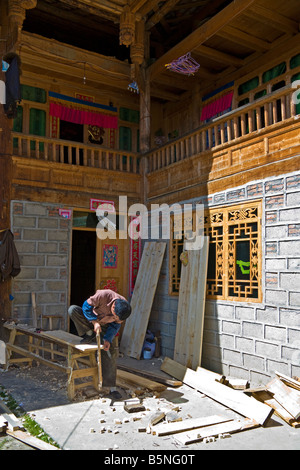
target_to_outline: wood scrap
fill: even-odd
[[[161,411],[158,411],[151,415],[148,422],[148,427],[151,429],[152,426],[154,426],[162,420],[163,420],[165,416],[165,412]]]
[[[245,390],[249,388],[249,381],[245,379],[242,379],[230,377],[226,377],[226,382],[228,382],[224,384],[236,390]]]
[[[180,421],[182,421],[182,417],[178,415],[178,412],[172,410],[168,412],[167,412],[165,416],[166,422],[168,423],[172,423]]]
[[[24,429],[24,427],[22,423],[7,406],[4,401],[0,398],[0,411],[1,415],[7,423],[8,429],[13,431],[17,430]]]
[[[282,382],[291,387],[299,391],[300,391],[300,381],[293,378],[291,378],[281,373],[275,371],[276,376],[279,377]]]
[[[244,379],[236,378],[219,374],[201,367],[197,367],[197,371],[201,372],[202,374],[206,374],[208,378],[210,378],[214,380],[230,387],[236,390],[244,390],[248,388],[249,388],[249,384],[248,380]]]
[[[60,449],[33,436],[23,431],[19,430],[12,431],[7,429],[6,433],[10,436],[21,441],[30,446],[39,450],[60,450]]]
[[[184,380],[187,369],[187,367],[175,361],[168,357],[165,357],[165,358],[161,366],[161,370],[168,374],[172,377],[176,378],[181,381],[183,381]]]
[[[242,391],[245,393],[248,394],[252,394],[256,392],[265,392],[267,391],[266,386],[256,386],[258,387],[254,387],[248,388]]]
[[[267,386],[268,391],[272,393],[275,400],[292,415],[295,420],[298,420],[300,417],[300,393],[296,390],[289,387],[282,382],[279,377],[274,378]]]
[[[36,295],[35,293],[31,293],[32,309],[33,326],[36,330],[37,329],[38,323],[37,313],[36,300]]]
[[[138,412],[145,411],[145,406],[140,403],[138,404],[125,404],[124,406],[124,410],[129,413],[134,413]]]
[[[4,341],[0,341],[0,364],[1,364],[5,365],[6,363],[7,358],[6,353],[6,345]]]
[[[253,393],[254,398],[264,403],[272,408],[277,416],[284,420],[286,423],[295,428],[296,428],[300,427],[300,421],[296,421],[288,411],[287,411],[274,399],[272,394],[266,390],[255,390],[251,393]]]
[[[119,379],[124,382],[130,384],[138,385],[148,390],[160,392],[166,390],[167,387],[164,385],[159,383],[140,376],[121,370],[117,369],[117,379]]]
[[[250,397],[213,380],[207,378],[207,375],[197,371],[181,366],[170,358],[165,358],[165,359],[161,367],[166,373],[166,370],[172,370],[175,377],[176,377],[176,370],[179,370],[180,379],[186,384],[207,396],[226,406],[244,416],[248,418],[253,419],[258,423],[262,425],[266,424],[266,423],[273,413],[273,409],[271,409],[266,405],[257,401],[254,397]],[[183,367],[185,369],[185,373],[182,379],[183,371]]]
[[[167,386],[176,387],[178,387],[182,385],[182,381],[175,379],[170,378],[168,377],[164,377],[153,372],[144,370],[137,369],[126,365],[120,364],[118,364],[118,369],[126,371],[132,373],[137,374],[141,376],[157,382],[161,383]]]
[[[156,426],[152,431],[153,435],[162,436],[179,433],[186,431],[204,427],[207,426],[232,420],[232,418],[228,418],[217,415],[212,415],[212,416],[196,418],[186,419],[182,421],[173,423],[163,423]]]
[[[0,432],[2,432],[6,431],[6,430],[8,423],[6,419],[1,415],[0,416]]]
[[[258,423],[253,420],[246,418],[238,420],[234,420],[223,423],[205,427],[206,428],[193,430],[187,432],[176,434],[174,437],[179,444],[186,445],[194,442],[198,442],[202,440],[207,437],[211,437],[220,435],[226,433],[233,433],[257,427],[259,426]]]
[[[20,421],[15,418],[13,414],[3,413],[2,412],[2,416],[7,423],[7,425],[8,429],[13,431],[17,430],[24,429],[24,428],[20,422]]]

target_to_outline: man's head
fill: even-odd
[[[116,299],[113,304],[113,307],[112,312],[116,315],[117,315],[120,321],[122,321],[129,317],[131,313],[131,307],[127,300],[120,299]]]

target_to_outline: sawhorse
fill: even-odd
[[[26,325],[19,326],[12,324],[4,324],[5,327],[10,330],[10,335],[9,340],[6,344],[7,356],[6,367],[14,363],[27,362],[31,363],[35,361],[67,373],[68,378],[67,383],[67,392],[69,400],[73,400],[78,389],[92,385],[98,391],[98,371],[96,357],[97,345],[85,344],[80,344],[80,337],[61,330],[47,331],[38,332],[33,328],[31,328]],[[15,345],[16,336],[23,336],[25,340],[21,345]],[[87,382],[75,383],[75,379],[85,379],[91,376],[91,380]],[[49,359],[44,357],[48,352],[51,358],[58,355],[58,359]],[[67,365],[58,362],[58,360],[64,358]],[[52,348],[55,344],[58,349]],[[22,357],[12,357],[17,355]]]

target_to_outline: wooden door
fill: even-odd
[[[128,275],[129,255],[128,240],[119,240],[117,231],[117,239],[108,239],[102,240],[97,237],[96,258],[96,290],[99,289],[109,288],[128,298]]]

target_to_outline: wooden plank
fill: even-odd
[[[240,420],[235,420],[220,424],[212,425],[200,430],[198,429],[178,434],[174,436],[176,441],[181,444],[184,445],[200,441],[207,437],[212,437],[227,433],[232,433],[248,429],[257,427],[258,423],[253,420],[245,418]]]
[[[145,388],[149,389],[153,391],[162,391],[166,390],[167,387],[164,385],[151,380],[145,378],[138,375],[117,369],[117,378],[130,384],[138,385]]]
[[[6,419],[1,415],[0,416],[0,432],[2,432],[6,430],[8,423]]]
[[[24,428],[22,424],[19,420],[16,419],[12,413],[2,413],[2,417],[7,423],[8,429],[12,430],[13,431],[21,429],[25,429]]]
[[[187,370],[187,367],[180,364],[168,357],[165,357],[165,358],[161,366],[161,370],[173,377],[178,379],[179,380],[183,381]]]
[[[6,430],[6,434],[19,440],[30,446],[40,450],[60,450],[60,449],[33,436],[32,436],[25,432],[20,430],[13,431],[9,430]]]
[[[206,374],[207,378],[213,380],[223,383],[226,379],[226,377],[225,376],[203,368],[199,366],[198,368],[197,366],[197,373],[199,370],[199,373]]]
[[[152,372],[145,370],[136,369],[132,367],[122,364],[118,364],[118,369],[133,373],[149,379],[163,384],[169,386],[174,387],[178,387],[182,385],[182,381],[161,376]]]
[[[171,370],[174,375],[179,368],[180,379],[184,383],[197,390],[209,397],[226,406],[244,416],[254,420],[259,424],[264,425],[273,413],[272,409],[262,403],[258,402],[252,397],[250,397],[213,380],[207,379],[207,375],[185,367],[185,373],[182,379],[183,372],[182,365],[180,368],[171,358],[165,358],[164,362],[160,368],[164,371]]]
[[[6,345],[4,341],[0,341],[0,364],[6,364]]]
[[[255,398],[260,401],[264,403],[274,409],[275,414],[285,421],[287,423],[292,426],[296,428],[300,427],[300,421],[295,420],[290,413],[287,412],[273,397],[271,393],[265,390],[257,390],[252,392]]]
[[[120,352],[140,360],[141,354],[152,306],[164,255],[166,247],[166,243],[162,242],[146,242],[144,248],[138,273],[131,301],[132,312],[130,316],[126,321],[120,345]]]
[[[157,425],[152,429],[152,434],[159,436],[169,435],[202,427],[209,426],[215,424],[233,420],[233,418],[227,418],[217,415],[212,415],[212,416],[196,418],[186,419],[183,421],[171,423],[165,423]]]
[[[87,351],[96,351],[97,349],[97,345],[95,344],[80,344],[81,338],[81,337],[72,334],[64,331],[62,330],[52,330],[50,331],[46,331],[41,333],[42,338],[43,337],[47,337],[52,339],[57,340],[61,343],[67,346],[71,345],[72,346],[79,350],[84,352]]]
[[[300,381],[298,381],[281,373],[275,371],[276,376],[280,378],[285,384],[295,389],[300,391]]]
[[[24,429],[24,427],[22,423],[13,413],[7,406],[4,401],[0,398],[0,410],[2,418],[2,422],[3,420],[7,421],[8,428],[12,430],[20,429]]]
[[[192,250],[186,251],[188,259],[187,266],[182,262],[178,307],[174,354],[174,360],[182,364],[195,370],[201,364],[203,329],[206,294],[207,264],[208,260],[209,237],[203,237],[203,247],[199,250]]]
[[[246,390],[249,388],[249,384],[248,380],[244,379],[235,378],[231,377],[226,377],[225,381],[227,382],[225,384],[231,387],[236,390]]]
[[[300,418],[300,392],[287,386],[277,377],[267,385],[267,390],[272,393],[275,400],[293,416],[295,420]]]
[[[37,326],[37,314],[36,299],[36,295],[35,293],[31,293],[32,310],[33,326],[36,330]]]

